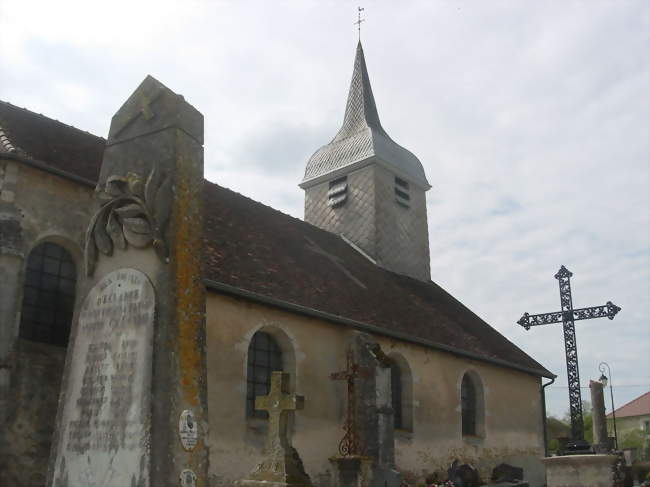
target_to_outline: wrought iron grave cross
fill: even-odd
[[[339,453],[344,456],[359,455],[363,454],[356,421],[356,404],[355,379],[367,377],[370,375],[370,371],[366,368],[359,366],[354,360],[353,352],[348,349],[347,356],[347,366],[346,370],[330,374],[332,380],[347,380],[347,415],[344,427],[345,434],[339,445]]]
[[[611,320],[622,309],[609,301],[604,305],[586,308],[573,309],[572,300],[570,278],[573,274],[562,265],[560,269],[554,276],[559,282],[561,305],[561,311],[556,312],[532,315],[525,313],[517,323],[528,330],[533,326],[537,326],[562,322],[565,342],[565,348],[569,394],[572,437],[572,442],[567,446],[567,450],[579,450],[588,449],[589,445],[584,440],[584,427],[581,396],[577,350],[574,322],[580,320],[607,317]]]
[[[266,447],[266,453],[282,451],[290,447],[290,443],[287,433],[287,427],[288,411],[304,409],[304,396],[292,395],[288,393],[289,379],[289,374],[281,371],[274,371],[271,375],[271,382],[269,394],[265,396],[257,396],[255,400],[255,409],[268,411],[269,417],[269,429]]]

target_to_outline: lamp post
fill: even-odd
[[[610,394],[612,407],[613,425],[614,432],[615,446],[616,450],[618,450],[618,443],[616,422],[614,402],[613,395],[613,386],[610,366],[605,362],[601,362],[598,367],[601,374],[599,381],[602,383],[603,387],[606,387],[609,380]],[[604,374],[605,370],[606,366],[609,378]]]

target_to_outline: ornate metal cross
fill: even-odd
[[[267,453],[282,451],[290,447],[290,442],[287,435],[287,413],[290,411],[303,409],[304,405],[304,397],[296,395],[288,394],[289,374],[281,371],[273,371],[271,377],[271,384],[269,393],[265,396],[258,396],[255,400],[255,409],[268,411],[269,417],[269,428],[266,449]]]
[[[347,380],[347,415],[344,427],[345,434],[339,445],[339,453],[344,456],[359,455],[363,454],[363,450],[357,429],[356,416],[356,404],[355,379],[367,377],[370,375],[370,371],[354,362],[353,352],[348,349],[347,356],[347,366],[346,370],[334,373],[330,376],[332,380]]]
[[[517,323],[528,330],[533,326],[537,326],[562,322],[563,324],[569,393],[572,434],[572,444],[568,445],[568,449],[586,449],[590,446],[584,441],[584,428],[577,351],[574,322],[580,320],[607,317],[611,320],[621,309],[610,301],[604,305],[587,308],[573,309],[570,282],[571,272],[562,265],[560,269],[554,276],[559,282],[561,305],[561,311],[534,315],[524,314]]]

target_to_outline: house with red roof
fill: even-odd
[[[607,414],[608,428],[613,432],[613,424],[615,416],[619,447],[624,448],[629,447],[633,447],[637,448],[637,458],[640,459],[650,460],[650,391],[649,391],[615,410],[614,413]]]

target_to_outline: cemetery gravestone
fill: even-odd
[[[360,432],[361,440],[365,448],[364,453],[373,459],[372,466],[372,485],[376,487],[399,487],[402,483],[401,474],[397,471],[395,463],[395,440],[394,413],[392,403],[391,376],[391,360],[383,351],[380,346],[367,334],[360,333],[355,336],[354,345],[355,353],[361,366],[371,371],[368,377],[361,380],[357,391],[358,397],[358,403],[361,407],[357,412],[359,416]]]
[[[140,271],[133,269],[121,269],[108,274],[92,289],[85,299],[79,314],[77,339],[72,354],[72,362],[80,365],[71,369],[68,381],[69,407],[63,419],[67,426],[65,435],[61,437],[60,449],[64,454],[58,469],[62,485],[74,485],[82,479],[86,485],[92,485],[97,472],[102,472],[115,485],[129,485],[133,478],[136,485],[142,485],[148,476],[149,454],[149,416],[151,396],[151,364],[155,301],[154,290],[147,277]]]
[[[289,374],[281,371],[272,372],[270,390],[267,396],[256,396],[255,409],[267,411],[269,415],[269,430],[263,460],[256,466],[247,479],[236,481],[236,487],[262,487],[272,485],[276,487],[311,487],[312,483],[305,471],[301,460],[288,435],[287,426],[289,414],[304,407],[304,400],[302,396],[288,394]]]
[[[354,333],[348,355],[348,365],[345,371],[330,374],[333,379],[346,380],[348,384],[347,398],[348,402],[346,423],[344,427],[346,432],[339,449],[340,455],[329,458],[333,470],[335,487],[396,487],[402,484],[400,473],[395,469],[394,448],[394,421],[392,405],[390,361],[381,348],[369,335],[362,333]]]
[[[448,479],[457,487],[478,487],[481,483],[477,469],[471,465],[467,464],[461,464],[459,460],[454,460],[447,472],[448,474]]]
[[[86,277],[79,282],[81,302],[77,307],[66,365],[48,478],[49,487],[140,487],[181,485],[190,487],[207,485],[207,451],[204,440],[207,413],[205,392],[204,321],[205,292],[202,280],[202,197],[203,171],[203,116],[153,77],[147,77],[112,119],[97,190],[97,210],[88,227],[85,245]]]

